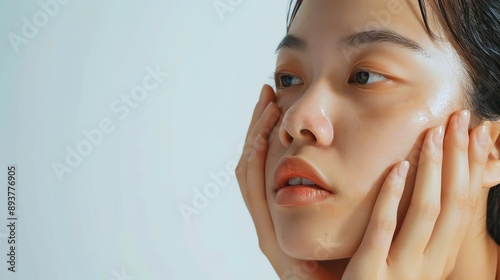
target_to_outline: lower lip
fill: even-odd
[[[325,189],[302,185],[297,185],[295,186],[287,186],[282,188],[277,191],[276,196],[276,203],[281,206],[291,207],[298,206],[304,206],[318,203],[323,201],[329,198],[333,194]]]

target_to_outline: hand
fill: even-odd
[[[246,140],[242,155],[235,171],[243,198],[253,220],[258,236],[260,249],[266,256],[281,279],[331,279],[325,270],[316,263],[311,261],[296,260],[292,258],[282,251],[278,243],[268,206],[266,196],[264,171],[267,148],[268,138],[277,120],[279,119],[280,111],[278,107],[275,103],[276,97],[273,90],[270,86],[266,85],[262,89],[261,96],[254,110],[250,125],[247,133]],[[302,278],[294,278],[293,275],[297,275]]]
[[[476,209],[477,199],[481,190],[483,174],[491,141],[488,137],[488,130],[486,126],[475,127],[468,135],[469,111],[462,111],[454,114],[451,118],[444,138],[444,127],[437,127],[429,130],[424,141],[420,155],[412,199],[401,228],[395,239],[393,237],[397,222],[397,209],[404,188],[409,162],[401,162],[394,167],[386,179],[375,204],[367,230],[359,248],[351,259],[341,279],[347,280],[370,279],[416,279],[445,279],[452,272],[462,243],[468,231]]]

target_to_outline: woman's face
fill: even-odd
[[[439,125],[446,125],[449,117],[454,111],[463,108],[463,94],[464,70],[454,49],[445,41],[433,42],[426,31],[417,1],[389,0],[305,0],[295,18],[288,34],[295,36],[280,45],[276,71],[281,74],[277,86],[277,104],[281,109],[282,115],[271,134],[266,165],[266,187],[268,203],[280,246],[290,256],[301,259],[331,260],[351,257],[361,242],[379,191],[390,169],[399,161],[408,160],[411,164],[405,190],[398,214],[398,224],[404,216],[411,198],[422,141],[427,129]],[[287,181],[292,177],[314,177],[313,182],[331,192],[324,192],[314,187],[300,186],[309,182],[290,182],[299,186],[289,187]],[[428,7],[430,26],[435,33],[439,30]]]

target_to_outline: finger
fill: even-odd
[[[385,181],[381,189],[373,210],[367,229],[359,248],[354,255],[352,259],[356,263],[361,263],[365,262],[369,266],[365,269],[372,269],[376,270],[381,265],[386,263],[397,222],[397,210],[402,195],[409,166],[409,161],[403,161],[396,165],[391,171]]]
[[[469,202],[468,198],[470,181],[469,176],[468,143],[469,142],[468,127],[470,119],[470,111],[464,110],[453,115],[450,121],[444,141],[443,160],[441,212],[437,220],[435,228],[428,245],[427,252],[433,262],[444,261],[449,261],[448,257],[453,246],[457,246],[456,242],[462,219]]]
[[[277,244],[274,228],[268,207],[266,196],[265,171],[265,161],[267,153],[268,142],[266,133],[257,135],[252,150],[248,159],[247,167],[246,184],[247,188],[246,197],[247,205],[255,226],[259,239],[259,245],[262,251],[264,252],[272,248],[268,248],[268,244]]]
[[[432,129],[428,132],[424,141],[420,154],[416,178],[411,202],[401,228],[393,244],[393,250],[404,259],[411,262],[422,256],[432,234],[440,209],[441,181],[444,127],[440,126]]]
[[[263,145],[258,145],[260,142],[256,140],[259,136],[259,140],[268,142],[268,139],[276,123],[279,118],[280,112],[275,103],[271,101],[268,105],[264,111],[262,118],[258,120],[254,128],[250,134],[248,138],[250,143],[254,143],[249,148],[250,152],[249,157],[249,162],[251,161],[251,157],[258,155],[259,154],[254,152],[255,148],[260,149],[258,148],[263,148]]]
[[[461,222],[460,229],[457,233],[456,237],[457,241],[461,243],[465,239],[477,209],[478,198],[482,188],[482,183],[483,177],[488,155],[488,150],[490,141],[489,136],[489,130],[487,126],[483,125],[475,128],[471,131],[469,141],[469,169],[470,167],[469,175],[470,179],[469,202]],[[459,252],[460,246],[454,246],[451,254],[454,259]]]
[[[247,182],[248,170],[252,166],[249,166],[250,159],[258,154],[254,153],[254,150],[257,136],[261,134],[261,138],[265,138],[267,144],[267,138],[279,117],[280,112],[276,104],[272,102],[270,102],[262,114],[261,118],[259,118],[254,127],[248,138],[249,139],[248,144],[244,149],[242,156],[238,165],[236,169],[237,177],[242,194],[246,203],[248,208],[248,195],[250,187]],[[258,148],[262,146],[257,146]]]
[[[253,128],[265,109],[270,102],[275,102],[276,98],[274,91],[272,87],[266,84],[262,87],[259,99],[254,109],[250,124],[246,134],[245,138],[246,140],[253,129]]]
[[[246,177],[247,161],[250,154],[252,150],[257,135],[263,131],[271,131],[275,123],[279,117],[280,112],[275,103],[270,101],[267,105],[259,118],[253,126],[251,132],[248,136],[241,156],[235,171],[237,179],[240,185],[240,188],[245,185]]]
[[[470,190],[471,194],[470,193],[469,211],[466,212],[467,219],[471,219],[475,213],[477,208],[477,200],[482,188],[483,177],[487,161],[489,148],[491,141],[489,138],[489,127],[486,125],[481,125],[472,130],[471,133],[469,149],[470,184],[471,184]]]
[[[262,116],[265,110],[268,106],[270,102],[274,102],[276,98],[273,88],[268,85],[264,85],[262,88],[259,100],[254,109],[251,121],[249,126],[245,137],[245,141],[242,154],[236,169],[235,172],[237,176],[240,171],[246,170],[246,166],[247,158],[252,148],[253,143],[255,138],[250,139],[250,133],[254,130],[255,126],[259,120]],[[245,173],[239,176],[245,176]]]

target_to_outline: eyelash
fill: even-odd
[[[272,79],[274,79],[275,85],[277,89],[284,89],[294,87],[292,86],[286,87],[281,84],[281,79],[283,76],[287,76],[296,77],[300,79],[297,75],[281,72],[277,71],[273,72]],[[370,70],[364,69],[358,69],[352,73],[349,77],[348,83],[353,84],[358,84],[362,86],[364,85],[359,83],[353,82],[351,82],[353,76],[360,72],[366,72],[374,74],[380,76],[384,77],[385,79],[389,79],[384,75]]]
[[[281,72],[277,71],[278,72],[273,72],[273,74],[271,78],[274,79],[275,85],[277,89],[281,89],[290,88],[294,86],[292,86],[286,87],[281,84],[281,78],[285,76],[297,77],[298,79],[298,76],[293,74]]]
[[[360,83],[352,82],[351,81],[354,76],[359,73],[364,72],[370,73],[383,78],[386,80],[390,80],[385,75],[377,72],[365,69],[359,69],[355,71],[349,76],[348,82],[352,84],[357,84],[361,86],[369,86],[374,83],[368,84],[364,84]],[[379,82],[373,82],[375,83],[379,83],[382,81],[377,81]]]

